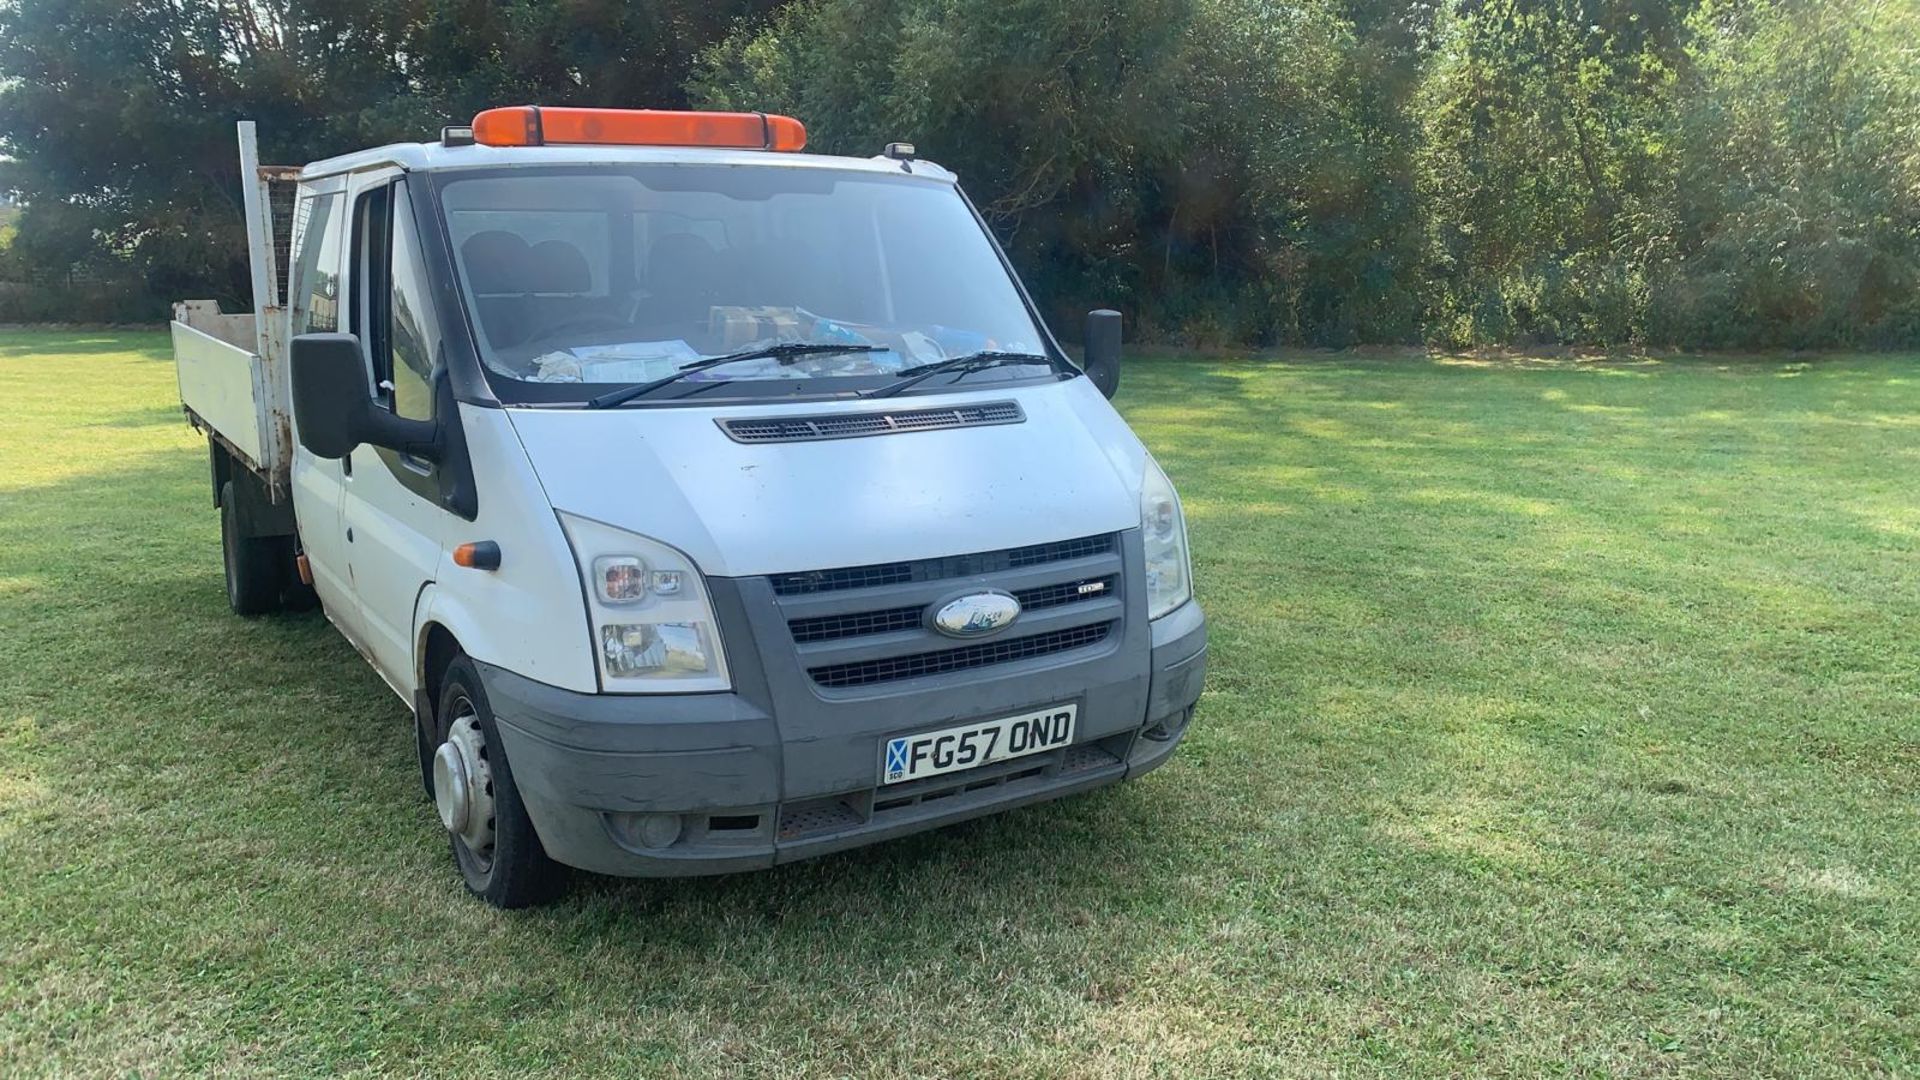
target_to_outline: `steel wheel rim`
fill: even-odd
[[[497,833],[495,826],[496,807],[488,748],[478,714],[470,699],[463,695],[453,700],[447,738],[434,755],[435,805],[451,838],[482,874],[491,872]]]

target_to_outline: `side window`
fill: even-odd
[[[339,306],[341,229],[338,208],[343,196],[338,192],[304,197],[295,209],[293,242],[298,258],[293,267],[288,293],[292,303],[291,324],[293,334],[338,331],[341,324]]]
[[[358,337],[367,360],[375,400],[391,408],[391,360],[388,332],[390,213],[392,184],[362,192],[356,200],[353,219],[352,274],[350,303],[352,332]]]
[[[397,415],[415,419],[430,419],[433,411],[432,378],[439,349],[438,329],[431,305],[419,236],[402,181],[394,186],[395,204],[391,267],[390,323],[392,404]]]
[[[425,420],[433,417],[432,379],[439,343],[421,256],[421,245],[402,180],[361,193],[354,210],[354,264],[356,272],[352,295],[352,323],[365,351],[375,399],[402,417]]]

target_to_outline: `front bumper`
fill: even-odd
[[[1183,736],[1205,676],[1205,620],[1197,604],[1190,603],[1152,624],[1144,710],[1121,726],[1089,725],[1093,737],[1070,747],[960,772],[879,788],[869,787],[818,794],[823,778],[806,773],[818,739],[784,741],[774,714],[750,696],[738,693],[644,696],[582,694],[547,686],[485,663],[477,665],[514,778],[548,854],[566,864],[604,874],[645,877],[700,875],[755,869],[863,845],[1089,789],[1143,774],[1167,760]],[[1099,698],[1098,688],[1060,686],[1073,668],[1032,676],[1032,707],[1070,698]],[[641,816],[671,813],[681,822],[677,839],[656,847],[642,841]],[[915,723],[910,714],[865,735],[867,776],[876,776],[881,740]],[[1019,711],[995,707],[980,717]]]

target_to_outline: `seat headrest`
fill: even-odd
[[[523,277],[524,292],[548,294],[584,294],[592,291],[592,272],[587,258],[577,247],[559,239],[549,239],[531,246]]]
[[[490,230],[477,233],[466,240],[461,249],[470,288],[476,294],[496,294],[521,292],[517,282],[529,260],[530,247],[520,235],[502,230]]]

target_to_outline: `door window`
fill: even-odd
[[[406,182],[402,180],[362,193],[356,204],[354,220],[354,264],[358,273],[352,296],[353,324],[365,351],[375,400],[404,418],[425,420],[432,418],[432,382],[439,349],[439,339],[421,258],[422,247],[406,195]]]
[[[390,350],[388,342],[388,314],[391,184],[364,191],[355,203],[353,234],[353,277],[351,301],[352,326],[365,355],[376,401],[391,408]]]
[[[421,256],[422,246],[402,181],[393,185],[396,194],[391,256],[391,280],[389,304],[391,356],[387,364],[392,384],[392,406],[397,415],[413,419],[432,419],[432,382],[439,350],[438,328],[432,310],[425,268]]]

